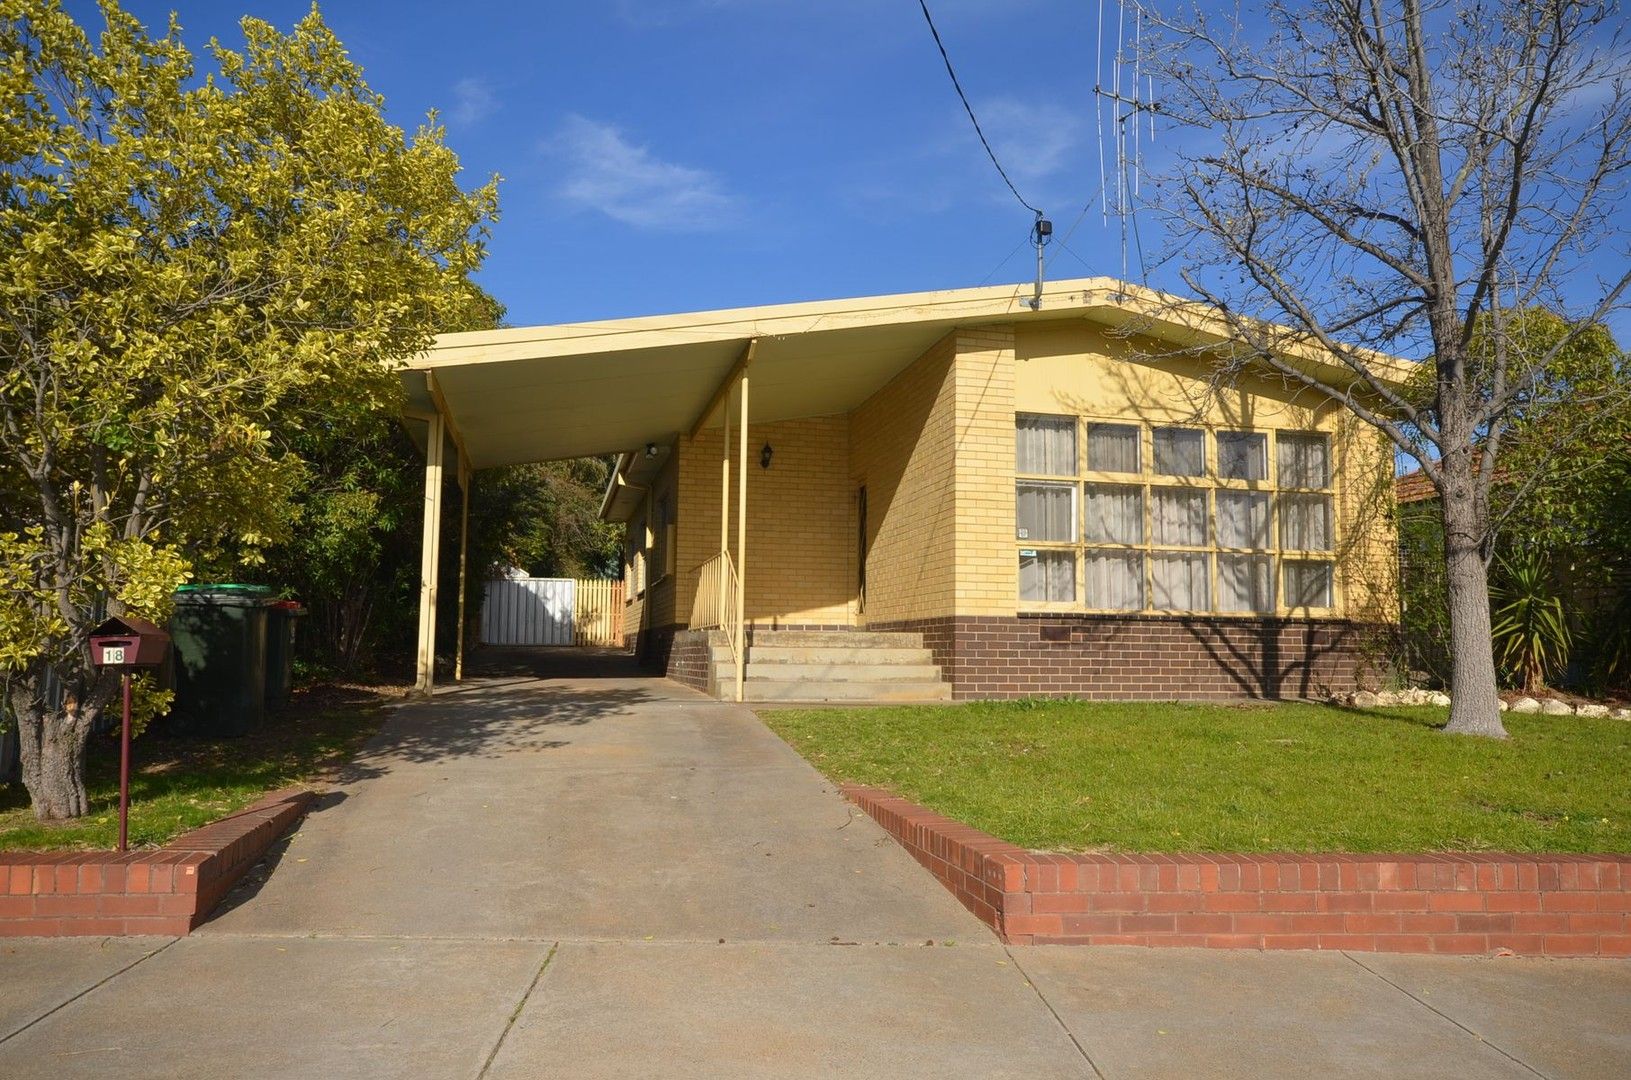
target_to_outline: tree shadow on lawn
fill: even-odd
[[[355,685],[322,685],[297,692],[286,706],[269,711],[262,725],[240,736],[218,739],[177,733],[160,721],[132,742],[131,802],[131,843],[137,847],[161,845],[181,833],[234,813],[269,791],[293,784],[318,781],[333,775],[379,727],[385,715],[380,707],[397,695],[389,689]],[[68,823],[41,825],[26,811],[31,802],[21,782],[0,787],[0,832],[11,832],[16,847],[111,848],[115,841],[118,798],[119,730],[117,725],[92,737],[87,745],[86,776],[89,805],[87,815]]]

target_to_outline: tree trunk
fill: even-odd
[[[62,821],[82,816],[88,811],[88,798],[84,776],[84,760],[90,725],[69,722],[65,716],[37,713],[33,717],[19,720],[22,778],[38,819],[43,822]]]
[[[1454,484],[1446,484],[1442,499],[1451,662],[1450,718],[1444,732],[1502,738],[1508,737],[1499,713],[1487,572],[1480,548],[1481,531],[1475,504],[1468,493]]]
[[[63,821],[83,816],[89,809],[85,777],[86,747],[98,709],[86,707],[70,696],[61,708],[42,707],[38,696],[19,686],[13,695],[13,713],[18,726],[20,763],[23,782],[38,820],[45,822]]]

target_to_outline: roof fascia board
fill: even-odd
[[[606,487],[598,512],[599,520],[607,520],[607,514],[615,494],[618,489],[621,476],[625,468],[631,460],[632,453],[626,451],[618,455]]]
[[[1147,335],[1185,345],[1224,345],[1237,340],[1227,323],[1204,305],[1108,278],[1062,279],[1046,286],[1040,311],[1030,309],[1023,286],[1003,286],[645,317],[599,322],[471,332],[439,336],[430,350],[409,361],[409,368],[426,369],[633,351],[658,348],[752,340],[867,327],[942,322],[971,323],[986,319],[1028,323],[1082,317],[1115,325],[1137,320]],[[1303,341],[1287,340],[1276,352],[1299,366],[1356,380],[1359,376],[1321,347]],[[1357,347],[1354,351],[1386,384],[1401,385],[1415,368],[1414,362]],[[1262,323],[1276,338],[1295,338],[1290,328]]]

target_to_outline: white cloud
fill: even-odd
[[[1054,175],[1067,166],[1070,155],[1078,147],[1083,126],[1091,122],[1091,116],[1050,103],[1031,104],[1010,98],[999,98],[976,104],[976,114],[999,160],[1016,182],[1021,179],[1039,180]]]
[[[453,85],[454,103],[449,113],[450,119],[456,124],[463,126],[475,124],[497,110],[499,103],[492,87],[486,80],[475,77],[462,79]]]
[[[543,144],[544,151],[564,162],[566,174],[556,193],[567,202],[603,213],[616,220],[636,227],[684,231],[702,231],[726,227],[737,217],[737,200],[724,190],[717,176],[706,170],[660,159],[645,146],[631,143],[617,127],[573,114],[568,117],[560,130]]]

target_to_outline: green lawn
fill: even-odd
[[[1507,716],[1508,742],[1442,735],[1446,710],[1428,708],[1361,711],[1307,704],[1231,706],[1026,701],[864,709],[766,710],[762,718],[832,779],[876,785],[1026,848],[1056,851],[1631,851],[1631,724],[1623,721]]]
[[[382,696],[364,688],[320,688],[300,694],[288,708],[269,716],[263,729],[238,739],[207,740],[146,735],[134,741],[130,841],[132,847],[161,845],[179,834],[247,806],[267,792],[305,780],[348,759],[368,736],[379,728]],[[43,849],[112,849],[117,845],[118,745],[116,732],[93,739],[86,768],[92,809],[85,817],[61,825],[42,825],[35,819],[22,784],[0,785],[0,850]]]

